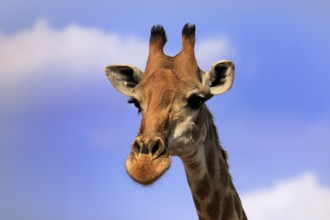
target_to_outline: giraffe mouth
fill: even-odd
[[[169,151],[165,151],[159,155],[155,158],[153,158],[152,154],[143,154],[143,153],[136,155],[132,152],[129,155],[126,162],[126,169],[129,176],[136,182],[143,185],[150,185],[160,178],[170,167],[171,163],[171,157],[168,152]]]

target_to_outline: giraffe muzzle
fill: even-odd
[[[168,150],[163,140],[159,137],[155,137],[149,138],[138,136],[134,141],[132,145],[132,149],[127,159],[126,164],[126,168],[129,175],[133,180],[141,184],[146,185],[150,185],[159,178],[167,171],[170,166],[171,162],[171,157],[168,152]]]

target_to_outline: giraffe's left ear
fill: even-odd
[[[235,67],[233,62],[226,60],[222,60],[213,64],[210,69],[204,76],[203,83],[205,87],[205,88],[209,90],[211,95],[215,95],[222,94],[229,90],[232,87],[234,79],[234,73]]]
[[[143,76],[143,72],[136,67],[135,66],[127,65],[114,65],[110,66],[107,66],[105,69],[106,74],[108,78],[114,87],[121,93],[127,96],[132,96],[133,92],[133,90],[138,83],[142,80]]]

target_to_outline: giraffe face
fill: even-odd
[[[197,132],[197,127],[195,123],[195,119],[201,107],[206,99],[204,90],[202,86],[193,82],[184,82],[179,80],[171,70],[162,69],[155,72],[141,81],[134,91],[131,101],[142,115],[142,119],[138,135],[132,145],[132,149],[126,163],[126,167],[129,175],[138,182],[146,185],[150,184],[160,177],[170,166],[171,162],[171,155],[176,155],[180,156],[184,151],[186,146],[192,143]]]
[[[233,81],[234,69],[233,63],[229,61],[220,61],[211,66],[210,72],[205,73],[199,69],[192,50],[191,49],[193,42],[188,34],[192,35],[191,31],[183,30],[183,49],[176,57],[169,57],[162,53],[157,52],[157,47],[162,47],[166,39],[164,29],[155,33],[152,32],[149,57],[146,69],[144,73],[135,67],[127,65],[116,65],[106,67],[106,73],[113,86],[120,92],[125,95],[130,97],[129,103],[135,104],[142,116],[142,120],[138,134],[132,144],[130,153],[126,162],[126,168],[129,175],[132,179],[141,184],[146,185],[151,184],[164,174],[171,164],[171,156],[176,155],[181,157],[194,151],[201,137],[206,135],[205,131],[201,132],[199,126],[201,122],[201,112],[204,107],[204,102],[214,95],[223,93],[231,87]]]

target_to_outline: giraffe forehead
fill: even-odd
[[[140,93],[144,99],[152,100],[150,99],[156,100],[169,99],[167,98],[175,96],[178,97],[186,97],[193,91],[198,91],[201,86],[200,83],[196,83],[194,80],[185,78],[178,77],[174,71],[166,69],[159,70],[161,71],[156,71],[152,74],[143,79],[143,82],[139,85],[138,89],[138,93]]]

